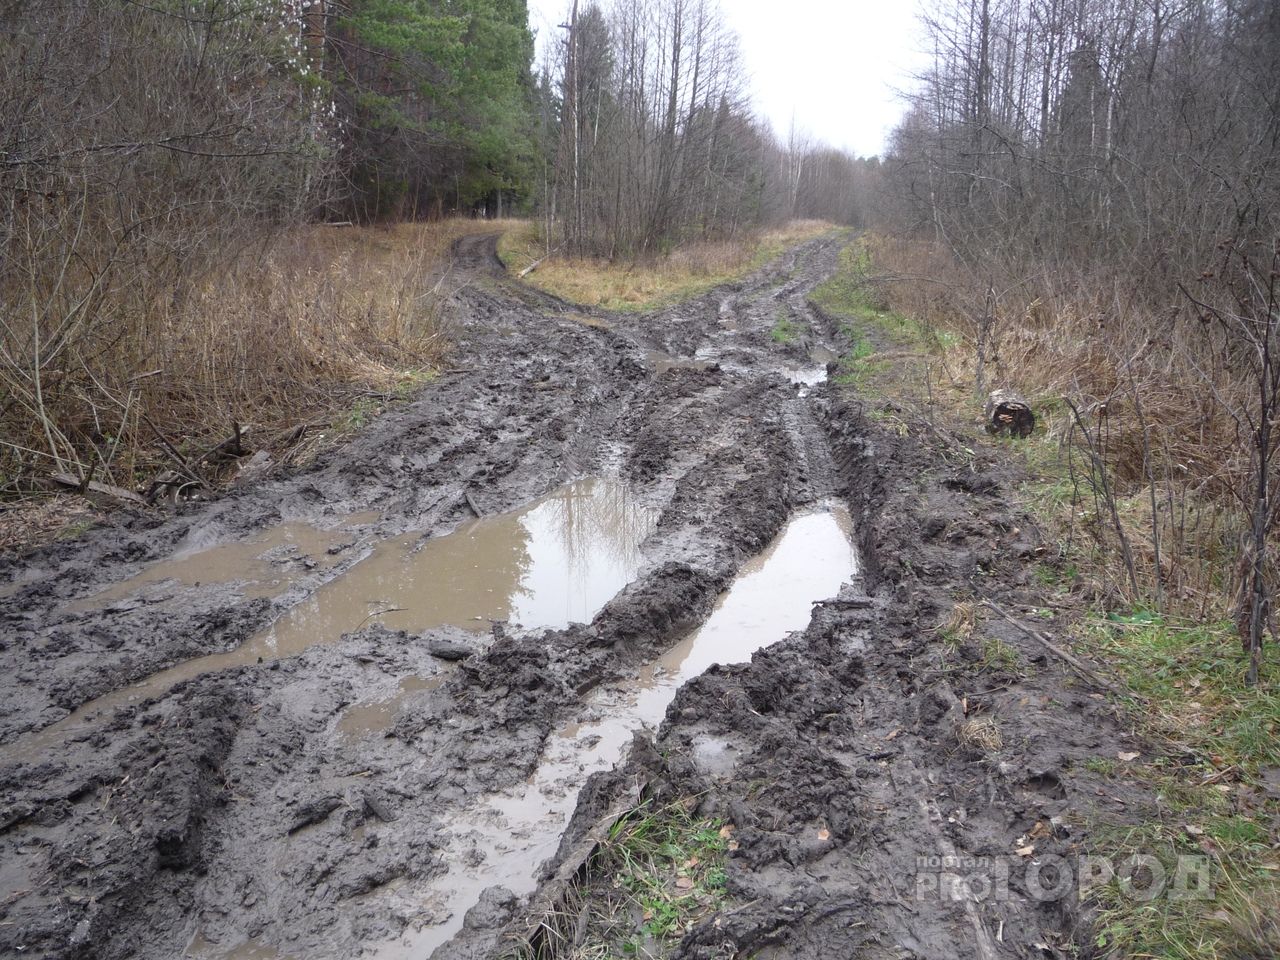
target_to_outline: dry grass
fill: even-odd
[[[868,384],[898,410],[926,410],[903,424],[967,421],[969,437],[980,419],[977,344],[988,321],[983,390],[1011,388],[1031,401],[1041,424],[1028,440],[995,440],[1029,466],[1022,507],[1033,513],[1052,551],[1035,568],[1048,600],[1061,611],[1089,609],[1091,616],[1065,626],[1093,658],[1104,662],[1141,698],[1130,705],[1129,720],[1156,749],[1123,771],[1160,798],[1161,816],[1111,835],[1104,820],[1091,823],[1091,847],[1112,856],[1132,852],[1169,858],[1188,853],[1212,864],[1211,901],[1165,897],[1141,903],[1114,883],[1092,897],[1091,947],[1106,957],[1227,958],[1277,955],[1280,933],[1277,892],[1280,874],[1279,700],[1275,645],[1268,646],[1257,686],[1248,684],[1238,625],[1231,618],[1241,572],[1241,534],[1247,525],[1238,494],[1249,478],[1249,436],[1234,418],[1258,405],[1242,376],[1242,352],[1185,307],[1176,291],[1157,304],[1115,278],[1030,269],[1004,283],[968,274],[934,244],[873,237],[851,261],[843,297],[869,315],[852,321],[869,327],[880,309],[910,316],[945,353],[934,366],[945,374],[929,393],[886,377]],[[980,716],[957,727],[959,745],[979,752],[999,747],[998,728]],[[959,604],[936,632],[945,642],[969,631],[967,611]],[[1006,658],[1001,644],[987,644],[987,660]],[[1114,761],[1099,761],[1097,772],[1115,769]]]
[[[1012,389],[1030,400],[1043,426],[1024,448],[1038,473],[1057,475],[1070,493],[1052,499],[1059,540],[1073,541],[1086,532],[1095,547],[1076,558],[1093,561],[1085,573],[1104,581],[1106,594],[1125,604],[1159,603],[1172,612],[1199,617],[1224,611],[1235,599],[1229,588],[1244,522],[1235,492],[1249,484],[1249,451],[1226,408],[1247,408],[1249,388],[1234,375],[1219,338],[1176,300],[1154,305],[1113,280],[1043,271],[995,284],[968,274],[935,244],[875,236],[868,239],[865,269],[870,286],[888,309],[915,319],[927,331],[943,331],[951,346],[938,364],[945,388],[956,398],[978,396],[978,341],[986,334],[981,393],[998,388]],[[1130,578],[1126,551],[1135,570]]]
[[[141,254],[130,263],[136,283],[113,282],[59,345],[58,356],[44,362],[39,383],[30,364],[32,324],[15,308],[0,331],[6,358],[0,366],[0,406],[7,412],[0,436],[0,484],[14,491],[57,469],[80,476],[92,469],[97,479],[129,488],[167,463],[148,420],[186,456],[197,456],[228,435],[232,421],[255,427],[249,438],[255,448],[289,435],[301,424],[345,422],[367,419],[377,405],[429,377],[448,346],[441,321],[442,277],[451,243],[461,234],[494,231],[492,222],[465,220],[378,228],[305,227],[274,234],[241,234],[235,254],[202,255],[177,266],[155,255],[167,269],[142,270],[149,261]],[[36,329],[48,341],[47,324]]]
[[[7,553],[19,554],[38,544],[74,536],[102,517],[86,499],[76,496],[55,498],[25,499],[8,502],[0,510],[0,555]]]
[[[935,629],[935,633],[945,641],[955,644],[963,643],[972,636],[977,626],[977,606],[974,602],[964,601],[954,604],[946,620]]]
[[[743,276],[784,252],[788,247],[835,229],[831,224],[818,221],[794,221],[783,226],[745,233],[731,240],[691,242],[650,263],[637,265],[600,259],[574,259],[558,256],[547,257],[524,281],[546,291],[578,303],[616,310],[647,310],[694,295]],[[506,233],[499,249],[510,270],[518,273],[546,255],[546,245],[535,223]]]
[[[962,747],[989,754],[997,753],[1003,745],[1002,735],[997,722],[991,717],[976,717],[967,720],[958,726],[956,732],[957,741]]]

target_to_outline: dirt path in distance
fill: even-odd
[[[1016,475],[972,438],[919,428],[910,439],[881,428],[864,401],[821,376],[841,346],[838,332],[805,298],[835,268],[839,237],[808,242],[741,283],[648,315],[608,314],[567,304],[502,277],[492,240],[463,239],[450,280],[457,344],[442,378],[303,472],[263,480],[167,515],[121,510],[80,539],[0,564],[0,937],[4,955],[91,958],[425,956],[432,932],[460,927],[463,909],[446,898],[467,869],[502,858],[502,823],[470,821],[488,798],[511,795],[534,774],[556,731],[583,718],[592,691],[630,677],[707,618],[716,599],[799,511],[843,504],[855,520],[861,575],[814,608],[811,624],[740,665],[713,668],[680,691],[650,749],[642,739],[624,766],[590,779],[546,879],[567,862],[589,829],[642,786],[653,797],[700,796],[701,812],[733,823],[737,845],[727,871],[733,908],[688,930],[678,952],[685,957],[1064,957],[1082,919],[1078,891],[1046,899],[1041,865],[1070,865],[1089,842],[1084,823],[1127,820],[1146,802],[1088,770],[1088,760],[1136,750],[1111,704],[1012,623],[989,615],[972,636],[947,645],[937,633],[958,600],[991,599],[1020,619],[1044,604],[1032,569],[1042,547],[1034,526],[1011,505]],[[370,614],[344,627],[305,621],[296,653],[271,631],[389,557],[401,569],[552,495],[586,476],[614,485],[627,505],[575,506],[637,519],[639,561],[626,586],[589,620],[539,628],[494,605],[473,622],[394,626],[408,595],[355,592]],[[492,888],[437,957],[497,956],[544,919],[522,898]],[[944,856],[1008,869],[996,894],[974,902],[936,894]],[[430,598],[448,573],[465,587],[497,590],[497,574],[449,570],[449,560],[410,591]],[[536,539],[524,522],[501,563],[525,564]],[[707,762],[707,742],[730,749],[732,764]],[[566,788],[566,819],[587,770]],[[801,333],[780,343],[779,320]]]

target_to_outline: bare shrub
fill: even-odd
[[[1063,522],[1068,539],[1078,530],[1088,535],[1098,561],[1095,573],[1107,592],[1131,603],[1151,602],[1173,612],[1194,616],[1223,612],[1238,600],[1232,584],[1249,516],[1236,492],[1249,486],[1251,455],[1229,410],[1247,403],[1248,385],[1217,335],[1182,304],[1148,302],[1138,286],[1099,274],[1046,269],[1030,279],[1002,281],[1022,294],[1003,300],[986,368],[989,385],[1011,387],[1032,400],[1050,438],[1056,440],[1074,486]],[[868,274],[888,307],[953,335],[956,343],[942,365],[957,387],[971,391],[978,373],[972,309],[983,301],[989,283],[957,266],[949,252],[930,240],[870,237]]]
[[[264,444],[312,420],[324,421],[359,394],[383,399],[425,375],[440,361],[447,340],[441,325],[442,281],[450,244],[460,233],[493,231],[492,222],[461,220],[444,223],[375,228],[302,227],[242,234],[237,256],[191,257],[178,269],[134,270],[135,282],[111,286],[100,299],[94,321],[60,340],[55,376],[41,383],[42,408],[34,409],[13,399],[19,387],[32,393],[31,378],[13,363],[0,364],[0,381],[10,393],[0,471],[17,481],[48,474],[52,459],[42,451],[56,449],[62,463],[92,464],[106,481],[129,487],[135,474],[157,468],[154,427],[191,453],[207,450],[228,434],[232,422],[256,427]],[[27,355],[31,340],[16,345],[11,334],[2,341],[9,355]]]

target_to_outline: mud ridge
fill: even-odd
[[[638,805],[698,797],[697,814],[731,823],[736,846],[727,864],[730,906],[688,929],[674,957],[1018,957],[1071,952],[1089,956],[1088,920],[1077,887],[1046,897],[1057,864],[1071,865],[1086,846],[1085,824],[1123,825],[1156,815],[1155,801],[1088,771],[1088,758],[1139,748],[1113,705],[1003,622],[983,625],[1011,654],[993,664],[973,640],[959,647],[952,663],[940,661],[935,630],[958,595],[999,598],[1008,605],[1034,600],[1028,563],[1041,548],[1032,523],[1008,510],[1001,496],[1014,479],[996,464],[976,464],[973,474],[985,483],[961,483],[929,445],[880,431],[854,404],[830,395],[816,406],[839,470],[839,489],[862,510],[863,581],[817,607],[808,630],[756,654],[749,664],[713,668],[680,690],[653,744],[639,743],[623,768],[590,781],[533,912],[517,916],[488,941],[493,956],[509,941],[536,944],[541,956],[556,956],[556,910],[575,897],[570,918],[603,909],[607,878],[595,877],[581,846],[593,825]],[[733,772],[707,769],[696,746],[709,738],[731,747]],[[977,717],[991,720],[999,741],[965,742],[963,726]],[[948,896],[946,875],[955,882],[970,874],[985,896]],[[567,892],[563,863],[579,863]],[[1034,845],[1034,859],[1016,851]]]
[[[624,768],[563,787],[573,820],[544,877],[564,872],[593,824],[642,797],[703,795],[702,807],[735,823],[740,845],[729,865],[734,911],[688,931],[680,955],[700,958],[771,949],[775,955],[966,956],[986,930],[999,957],[1065,938],[1080,919],[1067,904],[1000,906],[1004,913],[912,901],[907,882],[919,855],[994,853],[1043,822],[1042,850],[1066,850],[1079,840],[1072,817],[1105,806],[1081,761],[1128,741],[1112,710],[1006,625],[984,626],[1015,655],[993,662],[974,642],[943,666],[933,630],[959,596],[990,596],[1025,610],[1036,532],[998,496],[1015,478],[982,461],[960,478],[937,447],[880,431],[857,400],[809,378],[837,337],[805,297],[835,267],[840,238],[814,240],[740,283],[645,316],[586,314],[501,276],[492,240],[465,240],[448,283],[457,344],[442,378],[304,471],[274,471],[211,502],[176,505],[168,515],[123,510],[82,538],[0,566],[0,583],[17,585],[0,616],[0,952],[61,958],[223,958],[241,949],[294,957],[388,956],[459,918],[444,892],[486,855],[469,820],[483,801],[520,788],[546,754],[553,730],[580,719],[594,690],[635,673],[707,619],[717,597],[801,507],[842,500],[856,519],[863,576],[817,606],[810,626],[739,665],[714,668],[681,690],[656,738],[639,737]],[[584,475],[617,478],[656,519],[635,578],[586,622],[549,629],[502,622],[395,631],[372,622],[302,652],[194,676],[165,691],[106,708],[92,702],[174,664],[231,648],[353,570],[391,537],[439,540],[475,518],[513,511]],[[284,522],[316,529],[315,544],[274,548],[259,558],[281,587],[253,597],[245,579],[160,578],[134,590],[128,580],[209,548],[241,547]],[[524,897],[490,889],[438,957],[496,955],[539,922]],[[956,739],[967,708],[999,723],[1004,746],[978,754]],[[729,778],[699,768],[694,738],[733,740],[739,760]],[[801,340],[780,346],[769,333],[781,317],[803,328]],[[350,732],[352,713],[373,706],[377,722]]]

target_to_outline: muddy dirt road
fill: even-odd
[[[458,343],[443,378],[304,471],[243,483],[211,503],[177,505],[169,513],[115,512],[104,526],[0,569],[0,954],[57,957],[497,957],[518,933],[538,937],[540,882],[580,855],[581,840],[606,813],[648,797],[700,796],[700,813],[733,823],[737,845],[727,865],[731,908],[690,928],[678,950],[685,957],[1017,957],[1058,955],[1086,921],[1076,889],[1045,897],[1094,822],[1132,816],[1142,804],[1088,773],[1086,759],[1133,748],[1111,704],[1013,624],[992,615],[971,639],[945,644],[935,630],[959,599],[992,598],[1019,618],[1041,604],[1032,568],[1043,550],[1033,525],[1009,505],[1014,477],[965,436],[880,430],[872,407],[824,378],[843,338],[805,298],[834,268],[840,240],[826,237],[806,244],[740,284],[651,315],[614,315],[565,304],[502,277],[488,241],[460,249],[451,308]],[[652,664],[708,620],[718,599],[772,543],[782,557],[742,596],[768,596],[772,580],[800,574],[800,620],[770,625],[758,603],[718,633],[734,654]],[[1003,865],[1002,885],[983,899],[946,897],[944,856]],[[770,336],[781,318],[802,332],[786,343]],[[616,771],[612,763],[638,726],[642,734]]]

